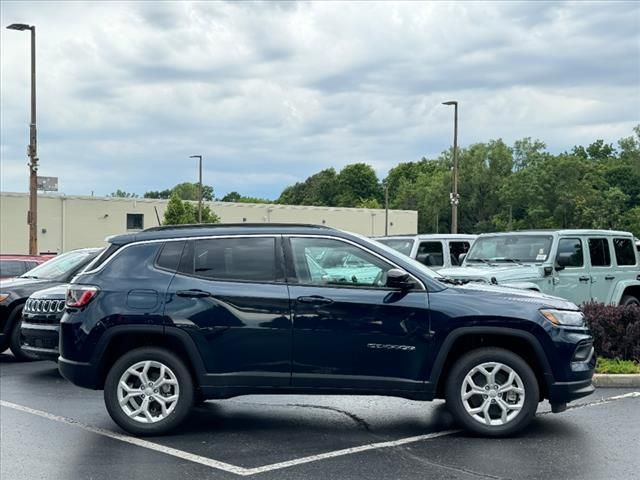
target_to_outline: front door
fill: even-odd
[[[588,265],[585,258],[584,249],[584,241],[580,238],[560,238],[558,245],[557,256],[564,255],[569,258],[569,264],[564,269],[554,273],[553,282],[553,292],[546,292],[568,300],[578,305],[587,302],[591,299],[591,278]]]
[[[193,338],[203,358],[210,385],[231,386],[286,386],[290,385],[291,353],[291,323],[288,290],[284,278],[280,237],[254,237],[213,238],[188,241],[177,272],[169,287],[165,312],[169,324],[183,329]]]
[[[386,272],[394,266],[360,246],[338,239],[307,237],[291,237],[287,250],[290,270],[289,282],[293,319],[292,385],[302,387],[322,387],[340,389],[356,389],[417,390],[422,387],[422,372],[428,347],[429,318],[427,293],[417,281],[415,290],[403,292],[386,288]]]

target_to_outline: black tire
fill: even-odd
[[[471,351],[456,361],[450,372],[446,387],[446,398],[448,407],[456,419],[465,429],[480,435],[490,437],[500,437],[512,435],[524,429],[532,420],[535,415],[539,401],[539,386],[534,372],[524,359],[510,351],[500,348],[488,347]],[[500,363],[510,368],[520,377],[524,390],[524,401],[521,410],[511,419],[502,425],[488,425],[477,420],[464,408],[462,396],[463,381],[469,372],[475,367],[487,362],[495,362]],[[477,401],[484,402],[485,398],[491,401],[492,396],[476,395]],[[496,404],[490,412],[495,412],[500,406]],[[485,385],[477,385],[485,389]],[[490,419],[493,413],[489,413]],[[503,371],[500,375],[507,373]]]
[[[9,348],[17,360],[22,361],[31,361],[38,360],[37,356],[22,349],[22,336],[21,332],[22,318],[22,311],[23,307],[22,305],[15,308],[12,312],[9,318]]]
[[[640,299],[634,296],[630,295],[625,295],[621,298],[620,305],[623,305],[621,306],[635,305],[640,307]]]
[[[134,435],[145,436],[163,435],[175,428],[189,415],[194,402],[194,383],[191,375],[183,360],[170,351],[154,347],[143,347],[128,352],[118,359],[109,371],[106,378],[104,388],[104,399],[106,407],[111,417],[121,428]],[[179,394],[174,409],[165,418],[153,423],[142,423],[129,417],[120,405],[118,398],[118,385],[123,374],[131,367],[140,362],[151,361],[158,362],[168,367],[175,376],[178,384]]]

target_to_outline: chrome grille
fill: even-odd
[[[28,313],[34,313],[53,314],[63,312],[65,307],[65,300],[33,299],[28,299],[24,307],[24,311]]]

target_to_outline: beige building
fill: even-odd
[[[38,248],[40,252],[63,252],[77,248],[105,245],[104,239],[111,235],[135,231],[155,226],[162,220],[168,200],[79,196],[68,196],[61,194],[40,194],[38,198]],[[343,208],[221,202],[205,202],[221,219],[222,223],[298,223],[321,224],[370,236],[385,235],[385,210],[378,209]],[[29,197],[27,193],[0,193],[0,253],[28,253],[28,232],[27,217]],[[417,230],[417,211],[389,210],[389,234],[415,234]]]

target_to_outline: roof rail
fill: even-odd
[[[297,223],[228,223],[206,224],[191,224],[167,225],[152,227],[142,230],[142,232],[149,232],[171,230],[176,230],[208,228],[208,229],[215,228],[240,227],[263,228],[286,227],[299,227],[325,229],[331,229],[333,228],[323,225]]]

